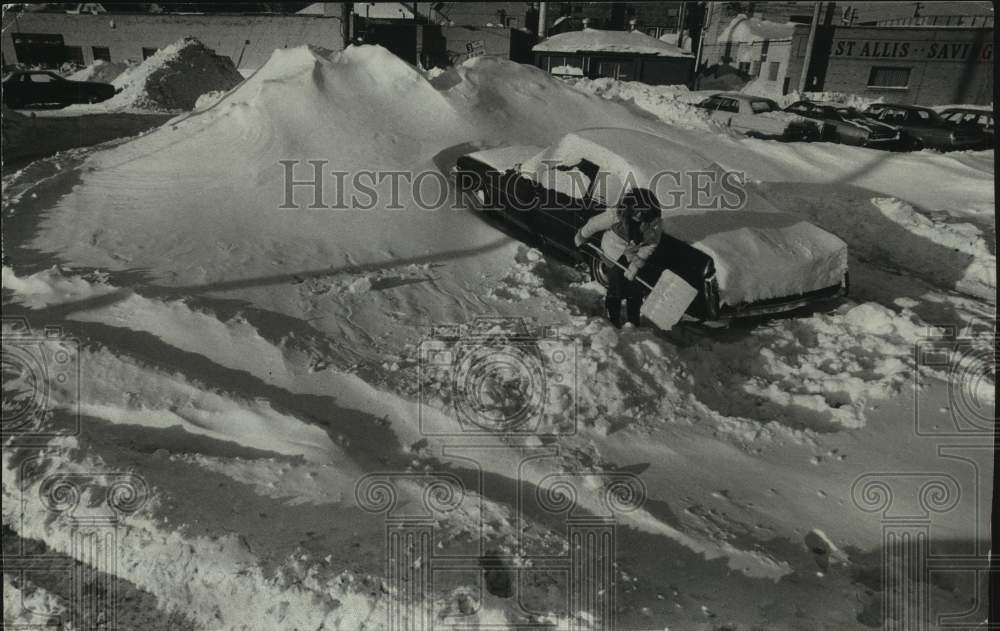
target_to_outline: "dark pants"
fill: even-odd
[[[621,311],[622,300],[626,302],[627,321],[636,326],[640,326],[640,315],[643,298],[642,284],[635,280],[630,281],[625,278],[625,272],[620,266],[610,265],[608,280],[608,287],[605,302],[608,319],[617,327],[622,326]],[[618,262],[627,268],[629,264],[625,256],[621,256]]]

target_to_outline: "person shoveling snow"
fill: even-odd
[[[662,234],[661,207],[654,194],[647,189],[632,189],[624,195],[619,205],[591,218],[577,233],[573,241],[580,248],[599,231],[604,233],[601,242],[602,254],[614,265],[610,268],[605,303],[606,316],[616,328],[622,326],[621,313],[622,301],[626,303],[626,320],[637,328],[640,324],[640,316],[643,300],[643,287],[635,277],[658,245]]]

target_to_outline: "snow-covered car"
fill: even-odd
[[[956,107],[944,109],[939,112],[942,119],[957,125],[975,125],[986,137],[987,145],[992,147],[995,143],[995,121],[993,113],[988,110],[972,108],[963,108]]]
[[[712,321],[787,311],[846,294],[848,287],[847,246],[840,238],[790,213],[782,212],[747,187],[726,185],[726,171],[692,149],[660,137],[629,129],[597,128],[572,132],[546,148],[528,145],[508,146],[474,152],[458,158],[454,170],[458,192],[479,210],[496,215],[541,239],[554,254],[568,255],[570,261],[587,265],[593,278],[606,285],[608,263],[591,248],[575,248],[573,235],[589,218],[602,211],[628,187],[648,187],[661,200],[664,237],[638,276],[653,286],[664,269],[672,270],[699,291],[687,313],[693,318]],[[692,185],[701,178],[706,196],[699,198]]]
[[[831,142],[882,149],[902,148],[907,142],[905,134],[895,127],[882,123],[864,114],[855,108],[842,104],[828,102],[798,101],[785,108],[786,112],[812,119],[820,122],[822,139]]]
[[[910,105],[879,103],[868,107],[865,112],[874,116],[879,121],[899,128],[912,139],[911,148],[917,150],[926,148],[944,151],[977,149],[987,145],[986,136],[973,124],[957,124],[944,119],[935,111],[925,107]]]
[[[2,80],[3,102],[10,107],[16,108],[28,105],[49,104],[68,105],[82,103],[94,103],[106,100],[114,96],[116,90],[111,84],[95,82],[73,81],[65,78],[52,71],[40,70],[14,71]]]
[[[819,140],[821,135],[820,124],[805,117],[782,111],[776,102],[767,98],[732,92],[715,94],[698,103],[698,107],[707,111],[710,119],[741,133],[754,137],[788,140]]]

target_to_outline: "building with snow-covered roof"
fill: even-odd
[[[840,12],[820,11],[811,58],[806,69],[811,24],[797,21],[803,16],[766,18],[741,14],[726,18],[720,28],[709,27],[701,54],[700,72],[728,65],[745,74],[753,81],[755,92],[777,96],[798,90],[804,82],[804,91],[840,92],[896,102],[929,105],[952,103],[986,104],[993,99],[993,29],[984,22],[963,22],[963,27],[953,20],[935,24],[851,25],[839,22]],[[721,11],[712,20],[720,20]]]
[[[536,65],[556,75],[599,77],[608,77],[621,80],[632,80],[652,84],[686,84],[690,78],[694,60],[692,55],[673,44],[657,39],[639,31],[614,31],[589,29],[566,32],[547,38],[533,47]]]

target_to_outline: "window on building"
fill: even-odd
[[[108,62],[112,61],[111,60],[110,51],[108,47],[103,47],[95,46],[91,48],[94,61],[100,60]]]
[[[155,54],[159,49],[152,47],[142,47],[142,52],[143,60],[147,59]]]
[[[903,67],[882,67],[876,66],[871,68],[867,86],[871,88],[908,88],[910,76],[912,69]]]
[[[742,61],[738,63],[738,68],[742,73],[750,74],[750,62],[744,62]]]
[[[65,46],[65,52],[66,60],[79,65],[85,65],[82,47],[78,46]]]
[[[768,63],[768,70],[767,81],[775,81],[778,79],[780,67],[780,62],[773,61]]]

